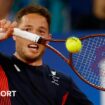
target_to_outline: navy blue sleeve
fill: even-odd
[[[74,81],[73,81],[71,77],[68,77],[61,73],[57,72],[58,77],[60,78],[59,81],[59,85],[57,89],[57,102],[60,103],[56,105],[93,105],[93,104],[88,98],[78,87],[78,85],[77,87]]]
[[[88,99],[84,93],[80,91],[80,90],[73,81],[72,79],[69,79],[68,84],[69,82],[69,93],[67,98],[66,103],[65,105],[93,105],[93,103]]]

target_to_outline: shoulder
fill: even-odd
[[[55,81],[59,84],[59,87],[62,87],[68,89],[66,88],[70,89],[69,88],[74,86],[75,83],[74,82],[71,77],[70,77],[66,75],[61,72],[58,71],[58,70],[48,67],[50,66],[45,66],[47,67],[47,74],[49,74],[54,80]]]
[[[51,74],[54,75],[59,76],[62,80],[66,81],[64,80],[68,81],[72,79],[61,72],[57,71],[59,70],[54,69],[47,65],[44,65],[44,69],[45,68],[48,70],[46,72]]]
[[[48,66],[49,71],[48,69],[48,71],[51,76],[52,80],[56,85],[57,82],[58,86],[57,87],[59,91],[63,91],[62,90],[71,92],[72,93],[80,93],[81,95],[81,91],[73,80],[69,75],[69,77],[62,73],[56,70],[51,68]]]
[[[94,105],[92,103],[87,97],[78,87],[72,79],[72,78],[67,76],[62,73],[55,70],[57,78],[58,76],[59,78],[59,85],[57,90],[57,94],[58,92],[59,96],[62,95],[60,96],[64,95],[63,96],[67,95],[68,96],[66,104],[69,105],[71,103],[73,103],[73,105],[77,105],[77,104],[82,105],[86,104],[84,105]],[[53,70],[55,69],[50,69]]]

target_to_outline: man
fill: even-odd
[[[0,105],[92,105],[92,104],[87,98],[77,87],[70,78],[65,77],[63,74],[59,73],[52,69],[47,65],[44,65],[42,59],[43,54],[45,51],[45,46],[41,44],[34,43],[32,42],[16,36],[13,36],[14,41],[15,39],[16,45],[16,50],[12,57],[7,57],[1,54],[0,55],[0,65],[1,63],[0,70],[0,88],[1,94],[0,101]],[[50,16],[46,8],[39,6],[29,6],[19,11],[16,16],[16,22],[11,23],[10,21],[5,20],[1,20],[0,22],[0,26],[2,29],[1,33],[4,32],[6,33],[0,35],[0,40],[2,41],[8,38],[12,35],[13,29],[15,27],[17,27],[23,30],[40,35],[46,38],[51,38],[50,33],[49,35],[50,21]]]

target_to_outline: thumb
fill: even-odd
[[[14,30],[12,27],[11,28],[10,27],[6,33],[6,38],[8,38],[12,36],[14,34],[12,34]]]

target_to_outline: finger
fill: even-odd
[[[15,20],[11,25],[10,27],[13,28],[17,26],[17,22]]]
[[[9,28],[7,32],[6,33],[6,38],[7,38],[11,37],[13,32],[13,28]]]
[[[3,27],[3,28],[8,29],[10,27],[11,23],[10,21],[7,21]]]
[[[6,33],[0,33],[0,41],[2,41],[7,39],[12,36],[13,30],[12,28],[9,28],[7,32],[6,30]]]
[[[0,21],[0,27],[3,28],[4,28],[4,24],[5,25],[7,21],[8,20],[4,19]]]

